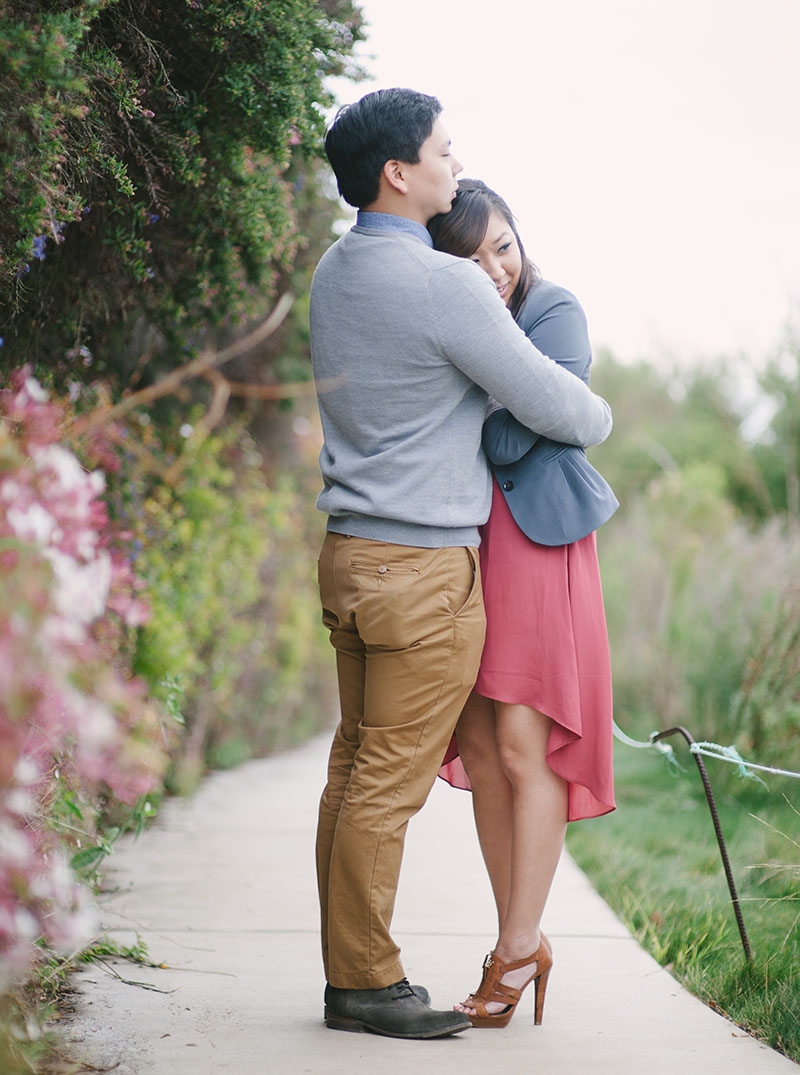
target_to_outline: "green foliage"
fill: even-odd
[[[284,173],[292,158],[319,152],[324,107],[331,102],[322,78],[347,70],[347,55],[361,35],[360,13],[350,0],[176,0],[168,5],[151,0],[83,0],[44,7],[25,0],[7,0],[0,17],[0,107],[5,119],[0,141],[0,197],[9,208],[0,223],[0,320],[7,321],[5,360],[13,365],[32,359],[59,373],[92,361],[96,370],[126,376],[131,323],[139,319],[147,346],[164,339],[172,346],[189,344],[201,325],[241,317],[271,290],[277,267],[292,260],[296,239],[292,209],[293,188]]]
[[[783,745],[798,741],[800,734],[800,591],[795,582],[786,588],[759,625],[760,629],[746,660],[740,687],[733,699],[732,712],[735,727],[747,730],[747,746],[760,755],[767,750],[773,755],[773,744]]]
[[[162,966],[152,961],[146,944],[137,933],[135,941],[130,945],[124,945],[105,934],[79,953],[78,960],[83,963],[89,963],[109,958],[122,959],[142,966],[157,967]]]
[[[592,460],[613,485],[623,505],[645,491],[651,481],[664,473],[699,465],[715,467],[722,484],[717,491],[739,511],[754,519],[765,519],[775,512],[775,505],[753,452],[741,431],[743,417],[730,395],[730,386],[737,381],[729,366],[726,370],[707,368],[689,373],[644,363],[624,366],[607,353],[598,356],[591,387],[612,403],[615,430],[607,442],[591,450]]]
[[[18,991],[0,995],[0,1070],[5,1075],[26,1075],[43,1070],[41,1066],[47,1053],[48,1043],[43,1026],[45,1020],[53,1011],[41,1001]]]
[[[4,124],[0,152],[3,200],[7,208],[0,232],[0,268],[6,301],[15,276],[30,271],[29,261],[44,260],[47,239],[57,243],[67,221],[79,221],[87,202],[76,177],[96,171],[112,177],[117,191],[130,196],[133,192],[123,165],[96,140],[89,139],[85,157],[76,152],[70,160],[69,149],[77,131],[91,124],[90,85],[80,51],[90,26],[114,0],[86,0],[70,10],[43,11],[28,3],[4,4],[2,14],[0,99],[3,105]],[[98,81],[122,75],[114,56],[96,57],[94,62]]]
[[[321,632],[307,539],[305,498],[290,475],[267,482],[260,454],[242,424],[232,424],[205,439],[186,425],[168,435],[149,421],[128,433],[140,441],[139,455],[130,454],[125,471],[114,484],[115,513],[130,526],[137,553],[136,568],[146,583],[151,617],[137,632],[133,669],[170,711],[181,734],[176,757],[176,787],[190,787],[207,765],[231,765],[292,739],[315,710],[317,684],[321,678]],[[151,455],[148,469],[142,470],[135,462],[144,448]]]
[[[250,446],[245,453],[235,496],[233,490],[235,475],[230,459],[238,431],[232,429],[197,443],[187,439],[170,482],[144,480],[144,488],[132,491],[139,500],[134,532],[143,546],[136,567],[147,580],[152,608],[151,618],[140,631],[135,666],[157,693],[165,693],[170,675],[191,683],[204,672],[204,689],[211,689],[230,676],[228,662],[241,646],[237,616],[252,605],[258,597],[258,563],[268,535],[257,523],[266,516],[270,497],[257,478],[260,459]],[[233,631],[228,653],[211,655],[217,642],[226,642],[227,627]],[[152,448],[156,436],[148,425],[143,432],[143,443]]]
[[[67,851],[71,868],[80,880],[95,888],[99,888],[103,880],[102,869],[120,837],[127,833],[138,836],[148,822],[156,816],[162,794],[160,785],[130,804],[115,799],[108,788],[90,788],[78,780],[67,770],[56,766],[51,773],[41,805],[42,816],[47,818],[48,827],[59,837],[59,844]]]
[[[764,475],[777,509],[785,511],[796,520],[800,520],[800,424],[797,419],[800,412],[800,335],[793,338],[790,334],[782,351],[768,366],[760,381],[761,387],[772,407],[772,416],[768,427],[760,442],[755,448],[755,457]]]

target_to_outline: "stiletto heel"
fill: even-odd
[[[547,970],[533,979],[534,987],[534,1024],[538,1026],[542,1024],[543,1012],[547,983],[550,971]]]
[[[541,1025],[547,984],[552,966],[552,950],[546,937],[542,933],[538,949],[529,956],[518,960],[504,961],[491,952],[484,961],[482,978],[479,988],[464,1005],[475,1009],[476,1014],[468,1016],[473,1026],[477,1028],[504,1027],[508,1025],[524,991],[530,983],[534,982],[534,1025]],[[503,975],[511,971],[536,962],[536,970],[519,989],[502,982]],[[495,1013],[489,1012],[485,1006],[489,1003],[503,1003],[506,1007]]]

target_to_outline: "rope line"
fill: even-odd
[[[690,752],[695,755],[703,755],[737,765],[741,777],[756,781],[765,786],[764,781],[750,770],[758,770],[774,775],[800,779],[800,772],[763,765],[748,761],[742,757],[736,747],[722,745],[707,741],[693,742],[689,745]],[[651,732],[648,741],[635,740],[629,736],[612,720],[614,737],[623,744],[637,749],[651,748],[662,754],[670,765],[685,771],[678,761],[671,746],[655,739],[659,732]]]
[[[623,731],[612,718],[612,727],[614,737],[627,746],[639,749],[646,748],[655,750],[662,755],[672,770],[686,772],[685,768],[679,762],[673,748],[670,744],[653,740],[658,732],[652,732],[649,741],[634,740]]]
[[[739,767],[742,776],[761,781],[754,773],[749,773],[747,769],[754,769],[777,775],[800,779],[800,773],[788,770],[762,765],[747,761],[740,756],[738,750],[732,746],[725,747],[711,742],[699,742],[691,745],[689,749],[693,754],[702,754],[735,764]]]
[[[620,729],[616,722],[612,720],[613,730],[613,734],[618,740],[627,745],[636,748],[649,748],[655,745],[652,741],[639,741],[633,739]],[[671,750],[670,746],[668,749]]]
[[[684,738],[697,766],[704,788],[714,827],[745,959],[750,962],[752,955],[733,874],[710,781],[701,755],[735,764],[741,776],[756,781],[766,788],[765,782],[752,770],[758,770],[781,776],[800,778],[800,773],[745,761],[734,746],[724,746],[709,741],[696,742],[686,728],[679,726],[659,732],[652,732],[646,742],[633,739],[621,730],[612,719],[613,735],[623,744],[636,748],[652,747],[662,753],[670,764],[685,771],[679,764],[671,747],[661,741],[665,738],[677,734]]]

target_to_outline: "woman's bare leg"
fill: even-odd
[[[499,936],[495,949],[496,956],[505,961],[520,959],[536,951],[540,942],[540,922],[563,846],[567,821],[568,794],[566,782],[551,770],[547,763],[546,752],[551,723],[548,717],[524,705],[495,702],[497,748],[501,765],[511,790],[511,833],[510,880],[505,911],[500,914]],[[504,975],[503,982],[518,987],[530,976],[533,966],[529,965]],[[500,1010],[504,1005],[489,1004],[487,1011]]]
[[[473,692],[464,707],[456,731],[460,756],[472,786],[473,809],[478,837],[492,888],[498,915],[498,930],[502,930],[503,918],[509,902],[511,879],[512,831],[512,788],[501,762],[498,743],[494,701]]]

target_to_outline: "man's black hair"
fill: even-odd
[[[362,208],[373,203],[379,195],[379,177],[386,161],[395,159],[408,163],[418,163],[421,144],[430,136],[434,122],[443,109],[440,102],[434,97],[406,88],[392,88],[369,93],[353,104],[342,106],[325,136],[325,150],[336,177],[340,194],[353,207]]]

